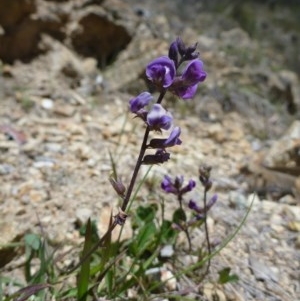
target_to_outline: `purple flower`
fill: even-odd
[[[181,78],[184,82],[186,84],[191,86],[199,83],[204,81],[206,77],[206,74],[203,68],[203,63],[202,61],[198,59],[194,59],[188,64],[182,74]]]
[[[140,94],[135,98],[132,98],[129,102],[130,106],[130,110],[132,113],[136,113],[140,110],[142,109],[149,104],[149,103],[153,98],[153,96],[148,92],[144,92]]]
[[[183,176],[176,176],[175,181],[172,181],[171,177],[167,175],[166,175],[163,180],[161,184],[161,188],[166,192],[168,193],[172,193],[176,195],[182,195],[190,191],[196,186],[196,182],[193,180],[189,180],[189,182],[186,186],[182,187],[183,185],[184,180]]]
[[[194,180],[190,179],[188,184],[186,186],[181,189],[181,193],[183,194],[190,191],[196,186],[196,182]]]
[[[169,193],[178,194],[178,187],[175,187],[170,176],[166,175],[165,175],[163,180],[161,184],[161,188],[166,192]]]
[[[193,98],[196,92],[199,83],[204,81],[206,77],[206,73],[203,68],[203,63],[202,61],[198,59],[194,59],[187,65],[182,74],[181,77],[177,78],[176,79],[173,84],[171,88],[173,92],[173,93],[177,95],[183,99],[189,99]]]
[[[175,77],[176,73],[175,65],[173,60],[166,56],[163,56],[156,59],[155,59],[147,65],[146,70],[146,75],[150,81],[154,82],[156,84],[161,87],[166,88],[172,85],[173,81]]]
[[[154,148],[164,148],[171,147],[175,145],[180,145],[182,142],[179,138],[181,131],[180,127],[175,127],[170,134],[170,135],[167,139],[163,139],[155,138],[157,139],[152,139],[149,144],[149,147]]]
[[[160,104],[154,104],[151,110],[147,115],[147,123],[151,129],[160,131],[162,129],[167,130],[171,127],[173,118],[171,114],[172,113],[167,112]]]
[[[197,205],[197,204],[194,200],[190,200],[188,205],[190,209],[194,210],[196,213],[202,215],[206,213],[216,202],[218,198],[217,194],[214,194],[210,200],[208,202],[206,206],[206,208],[203,208]]]

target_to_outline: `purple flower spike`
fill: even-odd
[[[167,88],[172,85],[176,72],[175,65],[174,61],[170,59],[170,58],[166,56],[163,56],[156,59],[155,59],[147,65],[146,70],[146,75],[150,81],[154,82],[156,84],[161,87],[166,88]]]
[[[142,109],[149,104],[149,103],[153,98],[153,96],[148,92],[144,92],[140,94],[135,98],[131,99],[129,102],[130,106],[130,110],[132,113],[136,113],[140,110]]]
[[[160,131],[162,129],[167,130],[171,127],[173,118],[171,114],[172,113],[167,112],[160,104],[154,104],[151,110],[147,115],[147,123],[151,128],[151,129]]]
[[[180,145],[182,142],[179,138],[181,131],[180,127],[175,127],[170,134],[170,135],[165,141],[163,145],[165,146],[163,147],[171,147],[175,145]]]

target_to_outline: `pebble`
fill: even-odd
[[[172,245],[165,245],[160,251],[160,256],[166,258],[171,258],[174,254],[174,250]]]
[[[49,111],[53,109],[54,105],[53,100],[49,98],[43,98],[41,101],[41,105],[43,109],[48,110],[49,110]]]

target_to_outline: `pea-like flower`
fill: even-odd
[[[153,96],[148,92],[142,92],[142,93],[137,96],[138,97],[133,98],[129,101],[130,107],[130,111],[133,113],[138,113],[138,111],[139,111],[149,104],[149,103],[153,98]]]
[[[193,98],[196,92],[199,83],[204,81],[206,77],[206,73],[204,70],[202,61],[198,59],[194,59],[187,65],[182,74],[180,77],[176,78],[172,86],[171,87],[172,92],[177,95],[183,99],[189,99]]]
[[[155,59],[148,64],[146,68],[146,75],[150,81],[151,81],[157,85],[161,88],[167,88],[171,86],[174,80],[176,74],[176,70],[175,65],[173,60],[166,56],[163,56],[156,59]]]
[[[162,129],[167,130],[171,127],[173,118],[170,112],[168,112],[159,104],[154,104],[152,108],[147,115],[147,123],[152,130],[156,130],[159,131]]]
[[[172,131],[167,139],[163,139],[157,138],[151,140],[149,144],[149,147],[154,148],[164,148],[171,147],[176,145],[180,145],[182,142],[179,137],[181,133],[181,131],[180,127],[175,127]]]

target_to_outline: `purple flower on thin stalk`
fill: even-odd
[[[188,184],[182,188],[184,180],[183,176],[176,176],[175,180],[173,181],[171,177],[167,175],[166,175],[163,180],[161,184],[161,187],[165,192],[170,193],[177,195],[182,195],[190,191],[196,186],[196,182],[193,180],[189,180]]]
[[[197,213],[197,215],[201,215],[201,216],[205,215],[216,202],[218,198],[217,194],[214,194],[208,202],[206,206],[206,208],[201,207],[197,205],[197,204],[194,200],[190,200],[188,205],[190,209],[191,209]]]
[[[151,140],[149,144],[149,147],[154,148],[164,148],[171,147],[176,145],[180,145],[182,142],[179,137],[181,132],[181,131],[180,127],[175,127],[170,134],[170,135],[167,139],[163,139],[157,138]]]
[[[175,77],[176,73],[175,65],[173,60],[166,56],[163,56],[156,59],[155,59],[148,64],[146,68],[146,75],[150,81],[151,81],[156,84],[160,87],[167,88],[172,85],[173,81]]]
[[[198,59],[194,59],[187,65],[182,74],[180,77],[176,78],[172,86],[171,87],[172,92],[177,95],[183,99],[189,99],[193,98],[196,92],[199,83],[204,81],[206,77],[206,73],[203,68],[203,63],[202,61]]]
[[[153,98],[153,96],[148,92],[142,92],[142,93],[137,96],[138,97],[133,98],[129,101],[130,107],[130,111],[133,113],[138,113],[138,111],[139,111],[149,104],[149,103]]]
[[[155,130],[160,131],[161,129],[168,130],[172,125],[173,118],[171,114],[172,113],[167,112],[160,104],[154,104],[152,108],[147,115],[147,123],[149,127],[153,130]]]

